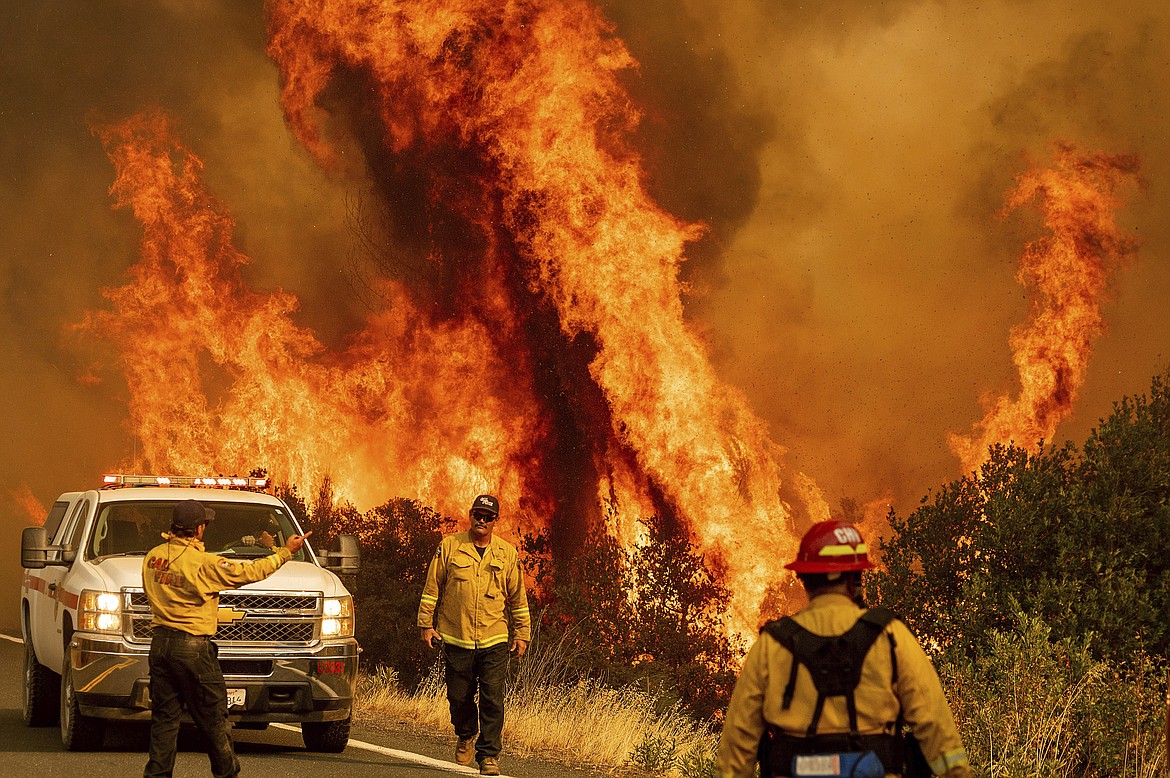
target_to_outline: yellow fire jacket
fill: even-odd
[[[445,643],[464,648],[485,648],[509,641],[509,626],[505,611],[509,610],[515,639],[530,641],[530,614],[517,549],[506,541],[494,535],[481,560],[468,531],[443,538],[429,566],[417,616],[417,627],[434,628]]]
[[[918,642],[902,622],[895,619],[875,642],[864,660],[860,682],[854,693],[859,734],[892,734],[900,707],[935,775],[945,775],[949,778],[968,778],[971,774],[966,753],[935,669]],[[793,736],[805,736],[812,719],[818,694],[807,668],[799,666],[794,696],[787,711],[781,707],[793,660],[792,653],[766,632],[751,647],[731,698],[719,744],[717,767],[721,778],[752,778],[759,744],[767,724],[773,724]],[[844,594],[822,594],[792,617],[799,625],[820,636],[841,635],[851,629],[863,610]],[[817,733],[848,733],[849,721],[844,697],[826,698]],[[885,633],[893,634],[899,681],[892,685],[891,645]]]
[[[220,591],[267,578],[292,557],[287,548],[281,547],[269,556],[249,561],[239,561],[206,552],[202,541],[195,538],[180,538],[163,532],[166,542],[150,550],[143,561],[144,588],[153,612],[152,624],[167,627],[196,635],[214,635],[218,625],[218,601]]]

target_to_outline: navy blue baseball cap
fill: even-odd
[[[204,506],[198,501],[192,499],[178,502],[173,510],[172,519],[172,526],[188,529],[195,529],[199,526],[213,520],[215,515],[213,510]]]
[[[481,494],[475,498],[470,509],[471,512],[478,510],[489,512],[495,515],[499,515],[499,502],[497,498],[488,494]]]

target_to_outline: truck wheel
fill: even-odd
[[[58,702],[60,677],[38,662],[30,640],[25,645],[23,699],[23,717],[26,725],[32,727],[55,726],[58,722],[59,713]]]
[[[61,679],[60,712],[60,722],[62,742],[68,751],[87,751],[96,750],[101,747],[104,738],[105,720],[83,715],[80,711],[73,684],[71,663],[67,650]]]
[[[344,751],[348,744],[351,724],[351,719],[347,718],[343,720],[326,722],[305,722],[301,723],[302,737],[307,750],[314,752],[337,753]]]

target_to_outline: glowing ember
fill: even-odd
[[[1028,244],[1016,279],[1034,294],[1029,320],[1011,332],[1010,343],[1022,386],[1016,400],[1004,396],[985,402],[986,414],[969,435],[950,434],[949,443],[967,471],[976,470],[986,459],[990,445],[1011,442],[1031,450],[1040,440],[1051,440],[1058,424],[1069,415],[1083,381],[1094,341],[1105,330],[1100,308],[1111,271],[1136,249],[1136,242],[1122,234],[1113,217],[1121,202],[1117,191],[1136,180],[1137,159],[1103,154],[1081,154],[1069,145],[1057,145],[1055,165],[1049,169],[1033,169],[1018,177],[1015,189],[1008,195],[1004,213],[1037,200],[1051,235]]]

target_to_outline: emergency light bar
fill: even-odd
[[[183,476],[168,476],[113,474],[103,475],[103,488],[122,486],[182,486],[265,489],[268,485],[268,478],[262,478]]]

